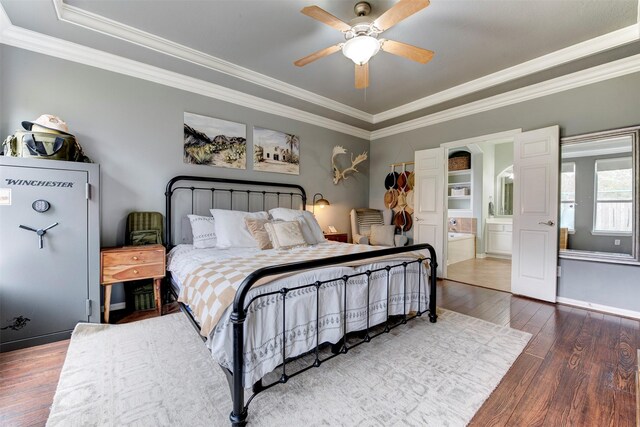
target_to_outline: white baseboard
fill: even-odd
[[[124,309],[126,308],[126,304],[125,302],[122,302],[118,303],[110,304],[110,311],[114,311]],[[101,307],[101,312],[104,312],[104,306]]]
[[[481,259],[483,259],[487,257],[486,253],[477,253],[476,256],[476,258]]]
[[[485,254],[485,257],[488,258],[500,259],[507,260],[511,260],[512,258],[512,257],[508,255],[490,254]]]
[[[596,311],[636,319],[640,319],[640,312],[636,311],[630,310],[609,306],[568,298],[557,296],[557,302],[563,304],[577,307],[582,308],[590,309]]]

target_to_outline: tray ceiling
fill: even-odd
[[[274,0],[191,1],[187,0],[159,1],[137,0],[65,0],[66,4],[158,36],[298,87],[370,114],[377,114],[490,74],[634,24],[638,21],[638,0],[592,1],[575,0],[541,1],[507,0],[434,0],[428,8],[405,20],[383,35],[388,38],[433,50],[437,53],[430,63],[423,65],[380,52],[370,63],[370,86],[366,91],[353,89],[353,64],[339,53],[320,60],[303,68],[294,67],[293,61],[310,53],[343,40],[341,33],[302,15],[299,10],[314,3],[345,21],[354,18],[352,1]],[[281,95],[236,79],[177,60],[126,41],[58,20],[52,0],[0,0],[3,7],[14,25],[183,73],[282,102]],[[387,0],[370,0],[373,15],[379,15],[396,2]]]

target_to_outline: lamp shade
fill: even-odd
[[[378,53],[380,46],[380,42],[374,37],[366,35],[360,35],[347,40],[343,46],[342,51],[344,55],[358,65],[362,65],[368,62],[372,56]]]
[[[323,198],[321,198],[316,201],[315,206],[323,207],[326,206],[330,205],[329,201]]]
[[[313,197],[312,210],[315,211],[315,207],[317,206],[321,208],[323,208],[330,205],[329,201],[326,199],[324,197],[321,193],[315,193]]]

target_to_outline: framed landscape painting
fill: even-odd
[[[254,127],[253,132],[254,158],[254,170],[299,175],[300,143],[300,138],[295,135],[259,127]]]
[[[186,112],[184,112],[184,146],[183,156],[185,163],[240,169],[246,169],[246,126],[247,125]]]

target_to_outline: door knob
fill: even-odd
[[[550,220],[549,220],[545,222],[539,222],[539,225],[541,225],[554,226],[555,225],[554,221]]]

